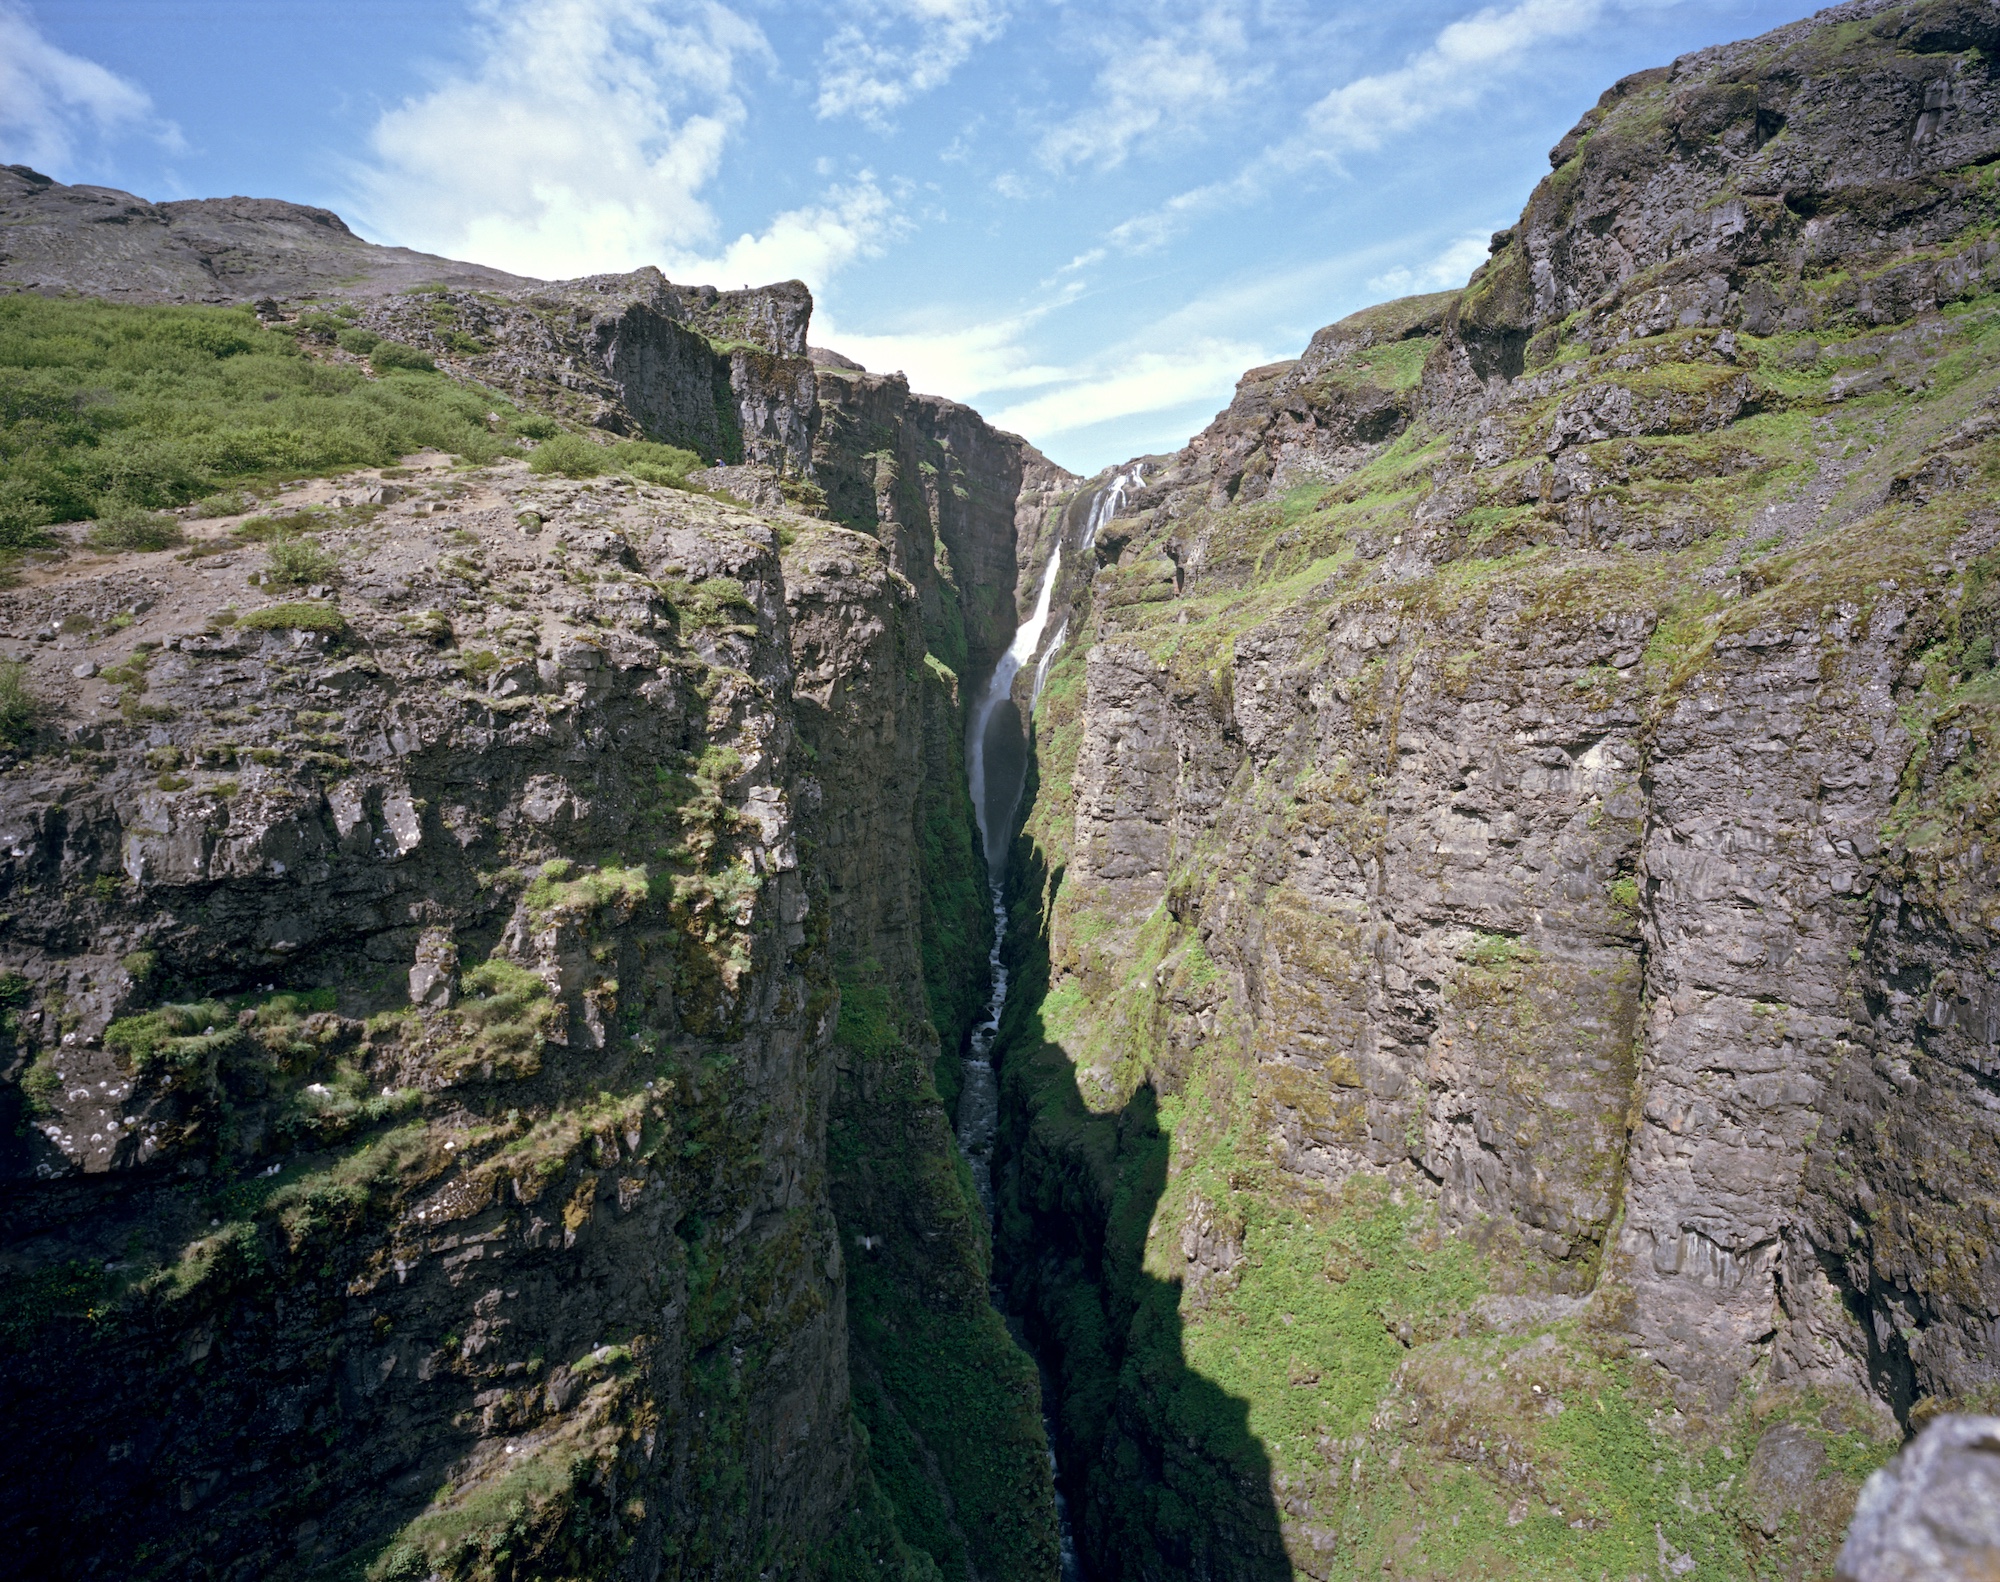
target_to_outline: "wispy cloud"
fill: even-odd
[[[1334,158],[1351,151],[1377,149],[1388,138],[1442,114],[1465,110],[1502,84],[1504,73],[1525,63],[1535,45],[1585,32],[1602,13],[1602,0],[1524,0],[1509,8],[1489,7],[1445,27],[1428,46],[1391,71],[1364,76],[1327,94],[1306,113],[1306,131],[1289,153]]]
[[[1489,256],[1490,239],[1486,234],[1472,233],[1460,237],[1426,263],[1417,266],[1399,265],[1370,278],[1367,283],[1369,288],[1386,298],[1448,289],[1464,284],[1473,270]]]
[[[1307,110],[1291,134],[1257,151],[1230,177],[1181,192],[1110,229],[1105,240],[1123,252],[1146,252],[1161,246],[1200,217],[1256,200],[1315,165],[1339,171],[1346,155],[1374,150],[1430,120],[1468,110],[1504,87],[1530,62],[1535,46],[1584,33],[1603,13],[1607,0],[1519,0],[1514,6],[1490,6],[1448,25],[1395,69],[1365,75],[1327,93]],[[1644,0],[1651,5],[1673,0]]]
[[[1004,316],[967,323],[934,314],[902,331],[872,334],[846,331],[831,311],[816,316],[814,339],[855,358],[875,372],[904,372],[914,389],[969,402],[989,393],[1046,387],[1070,376],[1067,368],[1037,361],[1026,347],[1027,338],[1056,304],[1044,304]]]
[[[542,277],[563,277],[659,264],[675,276],[732,285],[797,275],[817,287],[844,264],[877,248],[896,229],[892,201],[868,174],[830,188],[819,202],[778,214],[762,232],[720,245],[719,224],[704,192],[718,175],[726,145],[746,118],[741,75],[772,60],[769,44],[756,24],[717,2],[690,5],[650,0],[484,0],[469,67],[381,115],[369,139],[375,160],[357,172],[361,212],[372,229],[397,241]]]
[[[906,233],[908,228],[891,197],[868,171],[850,183],[830,188],[821,203],[781,212],[758,234],[745,233],[713,255],[674,250],[662,255],[663,264],[675,278],[730,287],[799,277],[817,292],[840,270],[858,259],[880,255],[887,243]]]
[[[1006,0],[864,0],[848,9],[859,15],[833,34],[824,47],[816,109],[822,119],[852,114],[871,126],[885,127],[892,113],[910,100],[941,87],[978,47],[997,38],[1007,25]]]
[[[1106,61],[1095,77],[1090,103],[1044,133],[1037,146],[1039,161],[1054,171],[1085,164],[1108,170],[1122,163],[1136,144],[1188,130],[1242,97],[1268,74],[1247,62],[1248,45],[1241,19],[1223,10],[1211,7],[1197,17],[1142,38],[1118,32],[1103,34],[1097,44]]]
[[[1083,366],[1067,370],[1058,386],[989,415],[995,425],[1022,433],[1040,445],[1053,445],[1065,434],[1121,419],[1181,408],[1197,402],[1217,400],[1218,392],[1227,392],[1246,368],[1271,360],[1261,346],[1231,339],[1206,339],[1161,351],[1120,348]]]
[[[0,0],[0,161],[25,163],[74,178],[71,168],[81,142],[97,142],[128,132],[139,132],[175,152],[183,145],[178,128],[156,116],[151,98],[141,87],[96,63],[56,47],[41,32],[29,10],[15,0]]]
[[[1070,362],[1050,362],[1032,350],[1051,317],[1075,300],[1073,287],[1047,301],[1013,314],[969,322],[936,321],[893,334],[851,334],[827,316],[815,328],[815,339],[858,359],[875,372],[904,371],[915,389],[980,403],[989,420],[1046,447],[1059,445],[1069,433],[1106,423],[1208,403],[1221,406],[1243,369],[1272,360],[1265,346],[1244,338],[1198,333],[1197,323],[1211,316],[1204,304],[1191,303],[1162,322],[1142,341],[1107,347]]]

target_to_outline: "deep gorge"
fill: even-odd
[[[0,761],[0,1385],[7,1547],[26,1576],[554,1578],[1830,1577],[1863,1480],[1934,1418],[1993,1411],[2000,1386],[2000,1057],[1992,1008],[2000,564],[2000,20],[1970,0],[1863,1],[1615,83],[1550,154],[1550,171],[1463,289],[1380,304],[1320,330],[1299,358],[1246,372],[1229,407],[1183,448],[1078,479],[971,411],[813,346],[803,286],[720,293],[640,272],[549,284],[361,242],[327,211],[245,198],[162,204],[2,169],[3,657],[18,692]],[[128,374],[286,413],[197,448],[114,415]]]

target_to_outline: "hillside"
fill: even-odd
[[[2000,1097],[1993,1000],[2000,770],[2000,9],[1972,0],[1866,0],[1618,82],[1550,152],[1550,171],[1463,289],[1369,307],[1261,369],[1187,446],[1078,480],[968,409],[808,346],[812,298],[797,282],[731,293],[634,274],[540,282],[361,242],[332,214],[262,199],[167,204],[0,171],[0,892],[0,1333],[7,1546],[28,1574],[328,1578],[1065,1578],[1064,1547],[1095,1582],[1384,1576],[1830,1578],[1862,1482],[1928,1422],[2000,1406]],[[1962,1459],[1933,1468],[1936,1522],[1978,1524],[1982,1431],[1958,1418]]]

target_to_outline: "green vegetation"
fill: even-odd
[[[622,440],[599,443],[578,433],[559,432],[541,440],[529,458],[530,471],[543,475],[559,475],[578,479],[623,472],[644,482],[687,488],[687,474],[703,465],[702,459],[692,451],[680,447],[646,441]]]
[[[28,668],[25,662],[16,660],[0,660],[0,744],[18,748],[32,729],[41,712],[41,702],[28,688],[26,680]]]
[[[338,567],[338,555],[307,538],[294,536],[272,537],[267,544],[267,580],[279,586],[295,587],[331,581]]]
[[[512,440],[489,433],[485,417],[496,405],[491,392],[470,392],[444,379],[397,371],[372,381],[357,369],[314,361],[290,335],[264,328],[245,310],[186,307],[134,307],[24,293],[0,300],[0,551],[45,545],[48,524],[185,504],[240,483],[389,463],[426,445],[483,461],[514,452]]]
[[[96,524],[87,537],[90,546],[99,550],[153,552],[177,546],[184,542],[184,535],[173,517],[120,501],[101,511]]]
[[[158,1069],[177,1076],[189,1075],[237,1042],[238,1034],[235,1012],[218,1000],[186,1004],[170,1004],[113,1022],[104,1035],[105,1048],[122,1057],[134,1072],[142,1075]]]
[[[369,351],[371,364],[380,372],[400,371],[421,372],[436,372],[435,363],[431,357],[415,348],[402,343],[388,340],[378,340]]]
[[[346,623],[336,606],[325,602],[302,601],[268,606],[239,615],[235,624],[248,630],[275,630],[286,629],[336,635],[346,631]]]

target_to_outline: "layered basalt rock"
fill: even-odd
[[[1999,1149],[1986,1012],[1988,567],[2000,544],[1986,448],[1999,375],[1981,348],[1996,306],[1985,164],[2000,132],[1980,44],[1990,7],[1862,4],[1626,80],[1556,149],[1553,172],[1464,292],[1373,309],[1320,332],[1303,360],[1246,374],[1232,407],[1181,453],[1151,459],[1082,555],[1107,479],[1085,489],[1022,562],[1066,554],[1051,631],[1068,624],[1036,714],[1040,783],[1013,861],[1027,998],[1009,1016],[1003,1262],[1064,1380],[1064,1456],[1106,1575],[1333,1575],[1509,1554],[1510,1528],[1562,1513],[1544,1547],[1570,1569],[1828,1566],[1857,1478],[1840,1454],[1993,1391]],[[1638,1482],[1535,1421],[1578,1404],[1637,1417],[1653,1466]],[[1235,1393],[1185,1434],[1203,1380]]]
[[[667,489],[534,479],[518,464],[454,475],[438,459],[389,486],[353,479],[292,489],[280,503],[342,560],[330,586],[275,597],[231,517],[198,528],[195,555],[59,562],[0,598],[44,716],[6,770],[7,1285],[10,1548],[28,1568],[271,1576],[347,1566],[383,1575],[823,1573],[928,1575],[912,1501],[961,1510],[984,1576],[1041,1576],[1055,1541],[1033,1375],[985,1301],[983,1237],[936,1091],[927,970],[943,1011],[977,996],[984,894],[954,909],[952,838],[978,873],[956,755],[956,687],[926,656],[917,593],[874,538]],[[867,1411],[907,1424],[897,1451],[944,1466],[914,1486],[860,1448],[849,1391],[848,1259],[863,1237],[892,1238],[916,1307],[957,1324],[948,1347],[867,1377]],[[916,1415],[933,1364],[974,1368],[955,1400],[999,1392],[976,1459]],[[902,1037],[886,1045],[844,1033],[841,987],[891,1002]],[[829,1106],[870,1118],[894,1094],[895,1133],[827,1156]]]
[[[8,1258],[22,1302],[9,1381],[12,1552],[32,1569],[90,1556],[126,1569],[263,1575],[358,1557],[422,1571],[515,1556],[650,1576],[777,1540],[795,1556],[842,1527],[851,1480],[842,1271],[822,1149],[835,993],[809,875],[798,860],[785,584],[768,523],[672,492],[533,484],[516,468],[419,495],[352,529],[339,601],[246,597],[243,550],[152,567],[123,586],[69,568],[6,596],[9,630],[76,633],[28,649],[59,742],[7,773],[10,1024],[26,1126],[9,1151]],[[727,1502],[695,1497],[720,1477],[739,1492]],[[75,1328],[77,1293],[103,1318]]]

